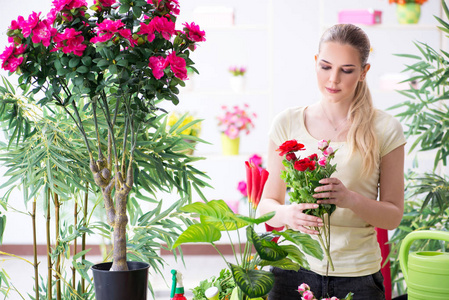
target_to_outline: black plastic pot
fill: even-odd
[[[149,264],[142,262],[129,262],[127,262],[129,271],[109,271],[112,265],[112,262],[102,263],[92,266],[96,298],[98,300],[122,300],[126,299],[133,300],[147,300],[148,272]]]

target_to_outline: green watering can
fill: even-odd
[[[406,236],[402,243],[399,254],[400,263],[407,286],[408,300],[420,300],[424,299],[441,300],[449,300],[449,253],[430,251],[425,251],[409,253],[410,246],[415,240],[424,239],[431,239],[449,241],[449,232],[441,231],[422,230],[412,232]]]

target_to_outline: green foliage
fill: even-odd
[[[261,269],[265,266],[274,266],[290,270],[298,270],[300,266],[307,266],[307,261],[303,253],[299,250],[298,246],[314,257],[323,258],[323,253],[319,244],[307,234],[295,233],[291,230],[280,232],[257,234],[254,229],[254,225],[266,222],[274,216],[274,211],[258,218],[248,217],[233,213],[223,200],[212,200],[205,203],[197,202],[183,206],[180,210],[192,214],[192,216],[200,218],[200,223],[196,222],[190,225],[178,238],[172,247],[176,247],[186,243],[208,242],[221,254],[215,244],[221,237],[221,232],[227,232],[246,227],[246,234],[247,240],[244,251],[240,255],[240,260],[238,254],[234,252],[236,264],[227,262],[233,276],[235,283],[247,297],[253,298],[265,296],[272,288],[274,281],[272,273]],[[287,240],[295,245],[279,245],[271,239],[276,236],[284,237],[280,244]],[[231,240],[233,250],[237,249],[239,245],[234,245]],[[254,246],[255,252],[251,251]]]
[[[207,300],[205,295],[205,291],[209,288],[214,286],[218,288],[219,294],[219,299],[229,299],[233,289],[235,288],[235,284],[231,273],[229,269],[222,269],[218,277],[213,276],[209,279],[204,280],[200,282],[198,286],[192,289],[193,295],[193,300]]]

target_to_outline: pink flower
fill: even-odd
[[[150,21],[150,25],[152,25],[155,31],[157,31],[161,34],[164,39],[169,40],[170,40],[171,36],[175,33],[175,23],[168,19],[164,17],[155,17]]]
[[[190,24],[186,23],[188,22],[182,24],[185,26],[184,31],[186,31],[186,35],[190,41],[199,42],[206,41],[205,36],[205,31],[200,30],[199,26],[197,25],[193,22]]]
[[[107,8],[105,7],[110,7],[118,1],[115,0],[95,0],[94,4],[100,4],[102,7]]]
[[[11,72],[15,72],[22,62],[23,62],[24,58],[23,56],[18,56],[24,53],[26,49],[26,45],[21,45],[17,46],[11,45],[5,48],[4,52],[0,54],[0,60],[2,60],[2,65],[1,65],[3,69]]]
[[[329,146],[323,151],[323,155],[327,157],[333,154],[334,152],[333,148]]]
[[[239,132],[238,128],[233,125],[230,125],[226,131],[225,130],[225,134],[231,139],[234,139],[238,137],[239,133]]]
[[[72,28],[68,28],[62,33],[57,35],[54,39],[56,43],[56,48],[61,49],[65,53],[72,53],[78,56],[82,56],[83,52],[88,45],[83,44],[84,38],[81,31],[76,31]]]
[[[56,29],[51,26],[53,25],[46,20],[44,20],[40,22],[32,29],[33,36],[32,34],[32,42],[37,44],[38,43],[42,42],[42,44],[47,48],[50,44],[51,38],[55,35],[57,31]]]
[[[168,65],[168,60],[165,58],[161,56],[157,57],[153,56],[149,58],[149,65],[148,65],[153,71],[152,70],[153,76],[157,79],[158,79],[162,78],[164,74],[164,70]]]
[[[254,164],[255,165],[260,167],[261,165],[262,167],[262,157],[257,154],[253,154],[249,159],[249,162]]]
[[[90,40],[93,43],[103,42],[103,43],[108,41],[112,39],[116,34],[118,34],[129,41],[130,45],[133,46],[137,44],[136,40],[133,39],[130,29],[122,29],[125,25],[121,20],[113,21],[107,19],[100,23],[98,25],[96,29],[98,35]]]
[[[177,57],[175,52],[173,52],[169,54],[167,58],[171,68],[174,73],[176,77],[182,80],[186,80],[187,78],[187,74],[186,61],[181,57]]]
[[[148,3],[155,3],[153,2],[157,1],[157,9],[166,13],[172,13],[175,15],[179,15],[180,12],[179,7],[179,1],[177,0],[167,0],[165,4],[163,5],[161,5],[162,0],[148,0]]]
[[[320,157],[319,161],[318,159],[318,164],[323,167],[325,167],[327,162],[327,157],[323,156],[324,157]]]
[[[25,21],[23,17],[21,16],[19,16],[17,22],[16,20],[12,20],[9,29],[10,30],[14,31],[12,30],[22,29],[22,28],[25,23]]]
[[[245,197],[247,197],[248,196],[247,191],[247,183],[245,181],[241,181],[238,183],[237,190]]]
[[[328,147],[329,143],[329,142],[325,140],[322,140],[318,142],[318,149],[323,150],[324,150]]]
[[[303,292],[309,290],[310,290],[309,284],[308,286],[306,283],[302,283],[299,287],[298,285],[298,292]]]
[[[306,290],[302,295],[301,299],[304,300],[314,300],[315,298],[313,294],[310,290]]]
[[[87,7],[88,3],[84,0],[54,0],[52,3],[56,10],[61,11],[66,10],[70,10],[83,7]]]
[[[36,12],[32,12],[32,13],[25,22],[25,20],[23,20],[19,25],[22,30],[22,34],[25,38],[31,35],[32,32],[39,22],[40,12],[38,15]]]
[[[148,42],[152,42],[155,38],[154,29],[154,25],[153,27],[152,23],[148,24],[143,23],[140,23],[140,29],[137,33],[137,34],[142,35],[147,35],[147,38]]]

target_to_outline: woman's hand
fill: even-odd
[[[351,196],[352,192],[346,188],[344,184],[337,178],[330,177],[332,178],[326,178],[319,181],[319,183],[323,185],[318,187],[313,190],[317,193],[312,196],[317,199],[317,204],[334,204],[341,208],[351,208],[352,204],[351,200]]]
[[[284,212],[285,222],[289,227],[293,229],[305,233],[312,234],[316,234],[320,233],[316,230],[312,229],[314,227],[319,227],[323,226],[323,221],[321,218],[305,214],[303,210],[318,208],[318,204],[308,203],[291,203],[293,204],[284,207]]]

